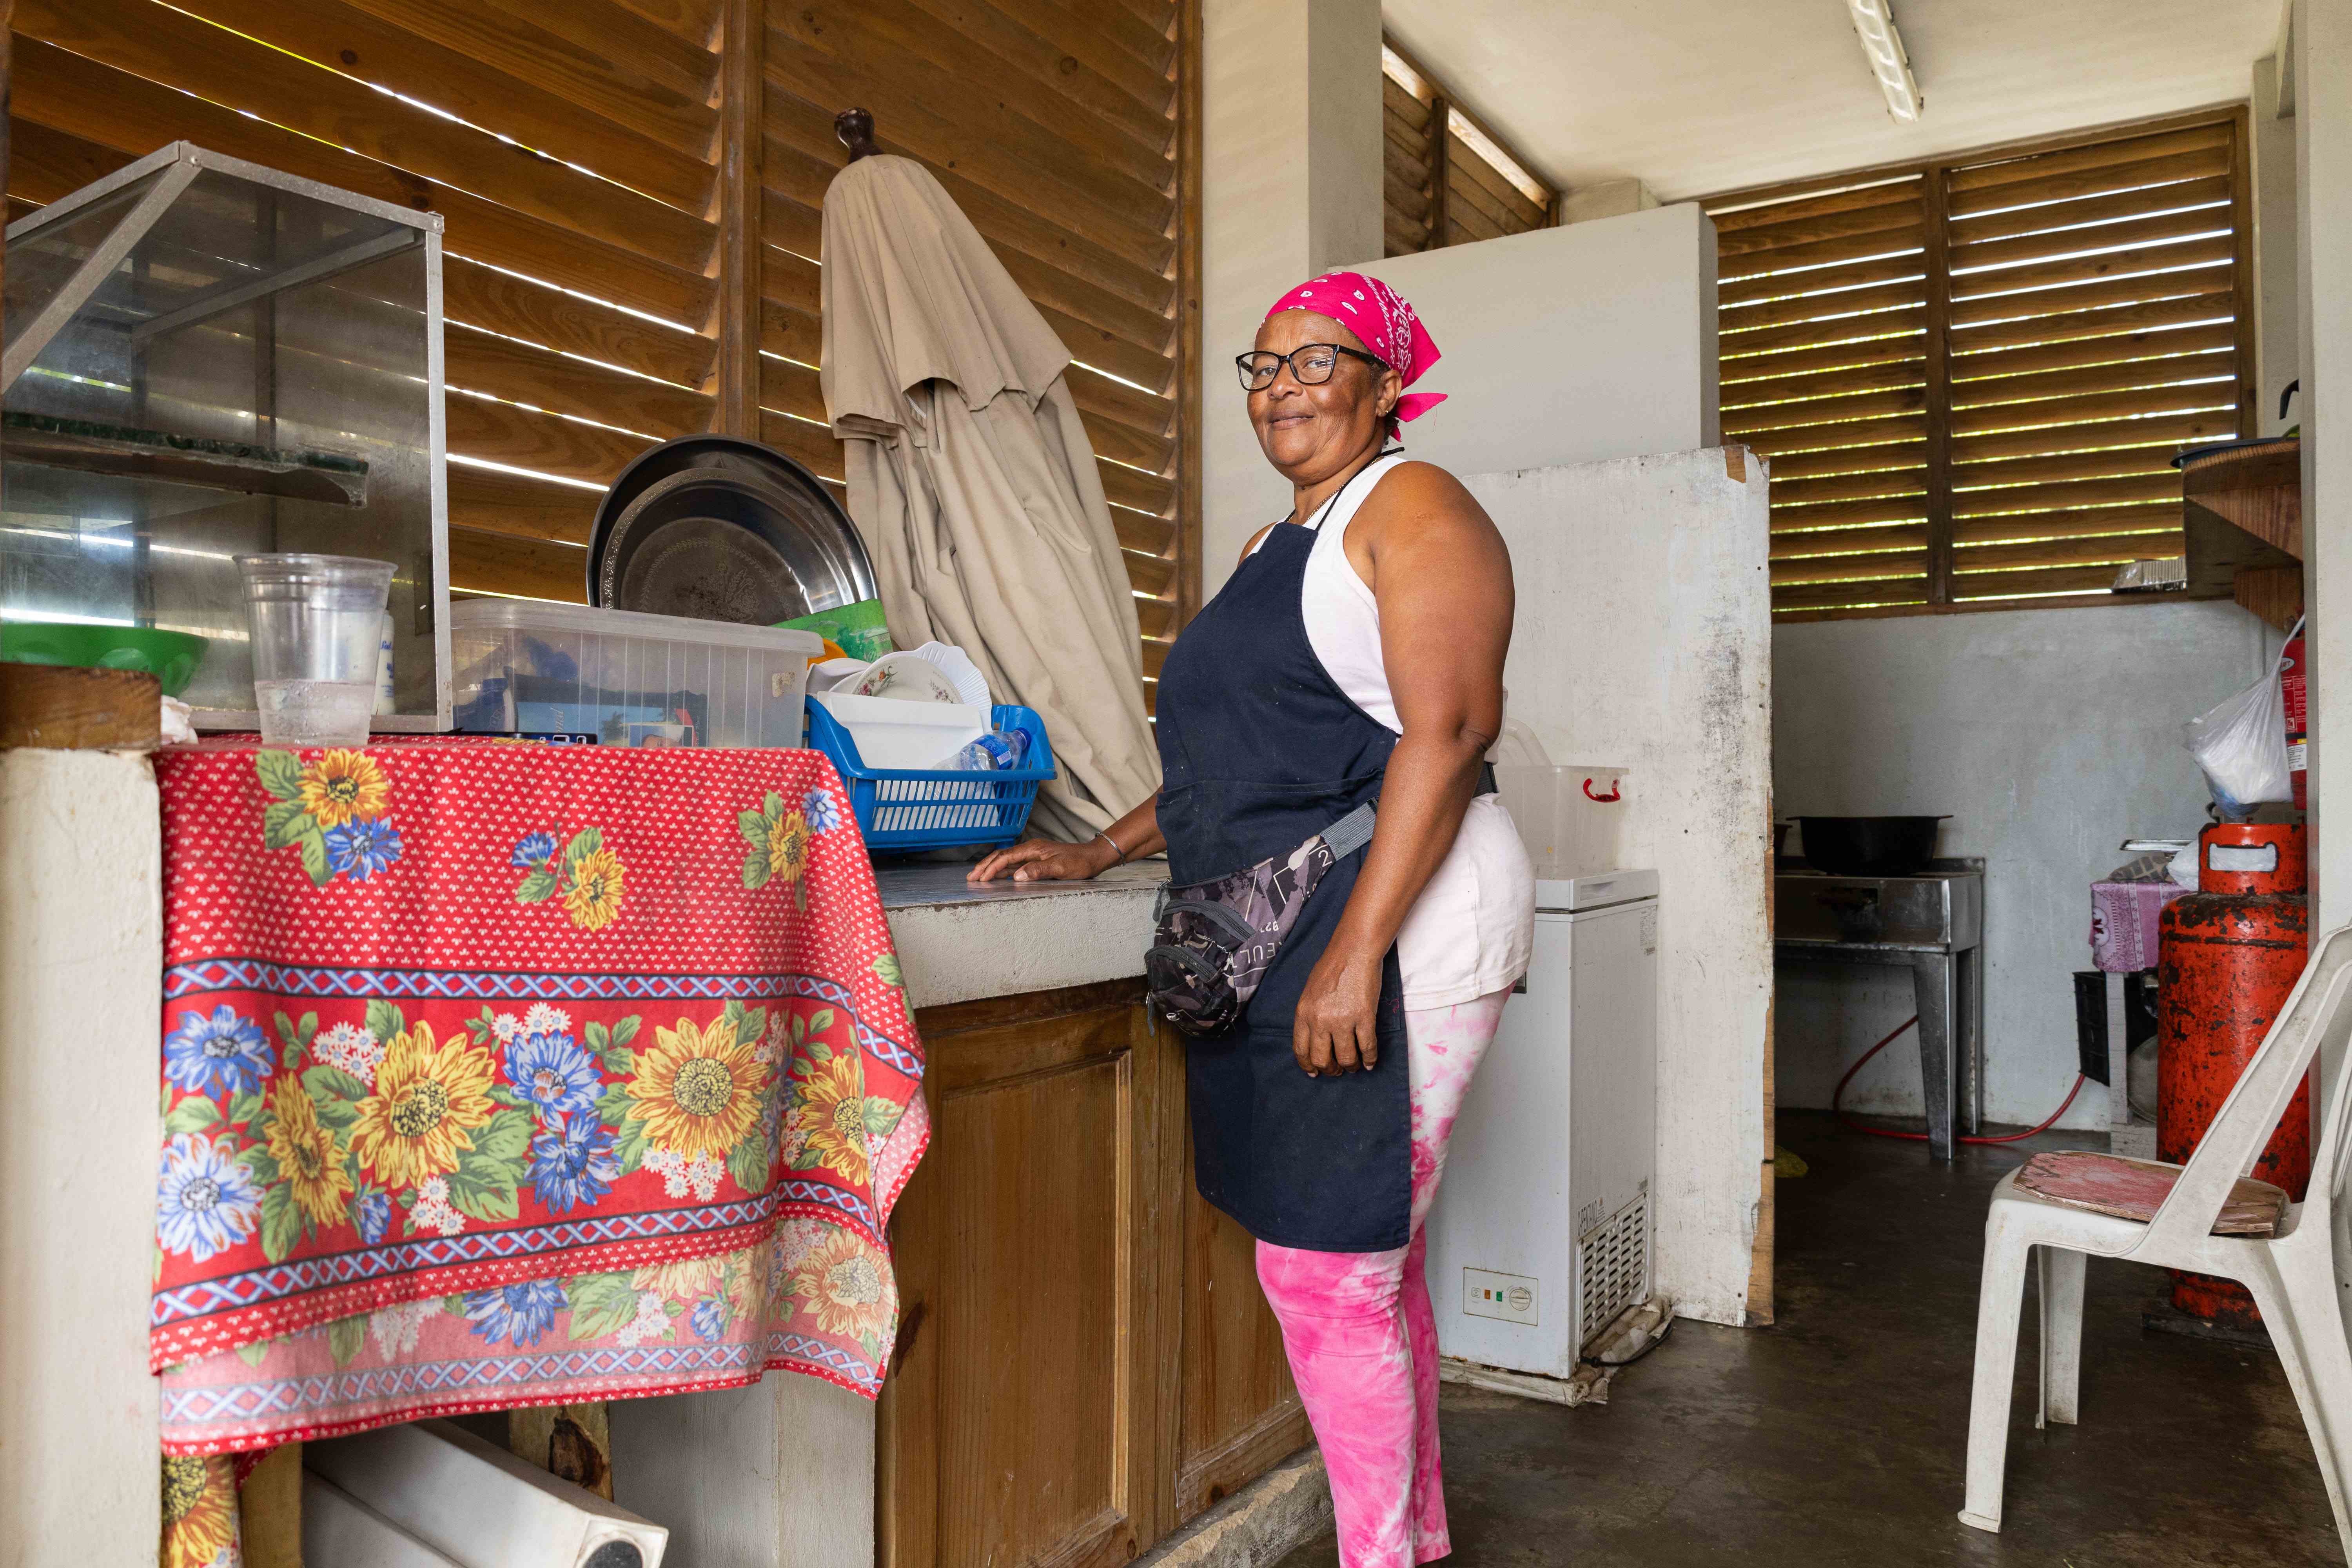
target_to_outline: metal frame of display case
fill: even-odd
[[[394,222],[415,231],[414,238],[379,237],[270,275],[238,280],[132,331],[138,342],[207,319],[269,293],[320,280],[421,244],[425,249],[428,458],[436,692],[434,712],[376,716],[373,730],[399,732],[439,732],[450,727],[452,700],[442,272],[443,215],[408,208],[204,149],[186,142],[174,142],[6,226],[5,242],[13,248],[150,176],[161,176],[58,291],[0,352],[0,396],[4,396],[201,174],[210,171]],[[256,711],[210,709],[196,713],[200,729],[257,729]]]

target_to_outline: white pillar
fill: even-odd
[[[2309,792],[2314,932],[2352,922],[2352,0],[2296,0],[2294,21],[2294,87],[2299,179],[2298,289],[2301,322],[2302,483],[2313,744]]]
[[[2258,330],[2255,384],[2258,434],[2277,435],[2297,420],[2302,411],[2299,403],[2284,420],[2278,416],[2281,391],[2298,377],[2301,313],[2297,306],[2298,247],[2297,243],[2295,122],[2292,105],[2281,103],[2281,57],[2274,55],[2256,61],[2252,68],[2250,121]]]
[[[1282,515],[1289,498],[1259,450],[1228,363],[1249,347],[1263,312],[1283,290],[1327,268],[1381,253],[1383,145],[1380,12],[1377,0],[1204,0],[1202,224],[1203,277],[1203,592],[1213,595],[1252,533]]]
[[[159,1541],[159,1384],[148,1369],[148,1309],[154,1266],[162,941],[159,804],[153,774],[143,754],[23,749],[0,751],[0,1099],[8,1110],[0,1147],[0,1566],[152,1563]]]

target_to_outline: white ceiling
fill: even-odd
[[[2280,0],[1891,0],[1926,105],[1920,121],[1907,127],[1890,119],[1840,0],[1383,0],[1388,29],[1549,179],[1568,188],[1635,175],[1666,201],[2042,135],[2244,99],[2250,62],[2271,51]]]

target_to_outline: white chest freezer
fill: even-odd
[[[1451,1360],[1558,1380],[1569,1377],[1584,1349],[1620,1312],[1651,1295],[1655,1128],[1658,904],[1656,872],[1634,869],[1538,882],[1532,959],[1521,994],[1513,995],[1454,1127],[1438,1198],[1427,1222],[1427,1280],[1434,1306],[1441,1354]]]

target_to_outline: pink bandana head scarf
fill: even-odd
[[[1345,324],[1365,345],[1369,351],[1398,372],[1404,385],[1410,386],[1442,356],[1410,304],[1387,284],[1355,271],[1334,271],[1307,281],[1282,296],[1267,312],[1266,319],[1290,310],[1309,310]],[[1445,394],[1411,394],[1400,397],[1393,413],[1400,423],[1412,420],[1445,399]]]

